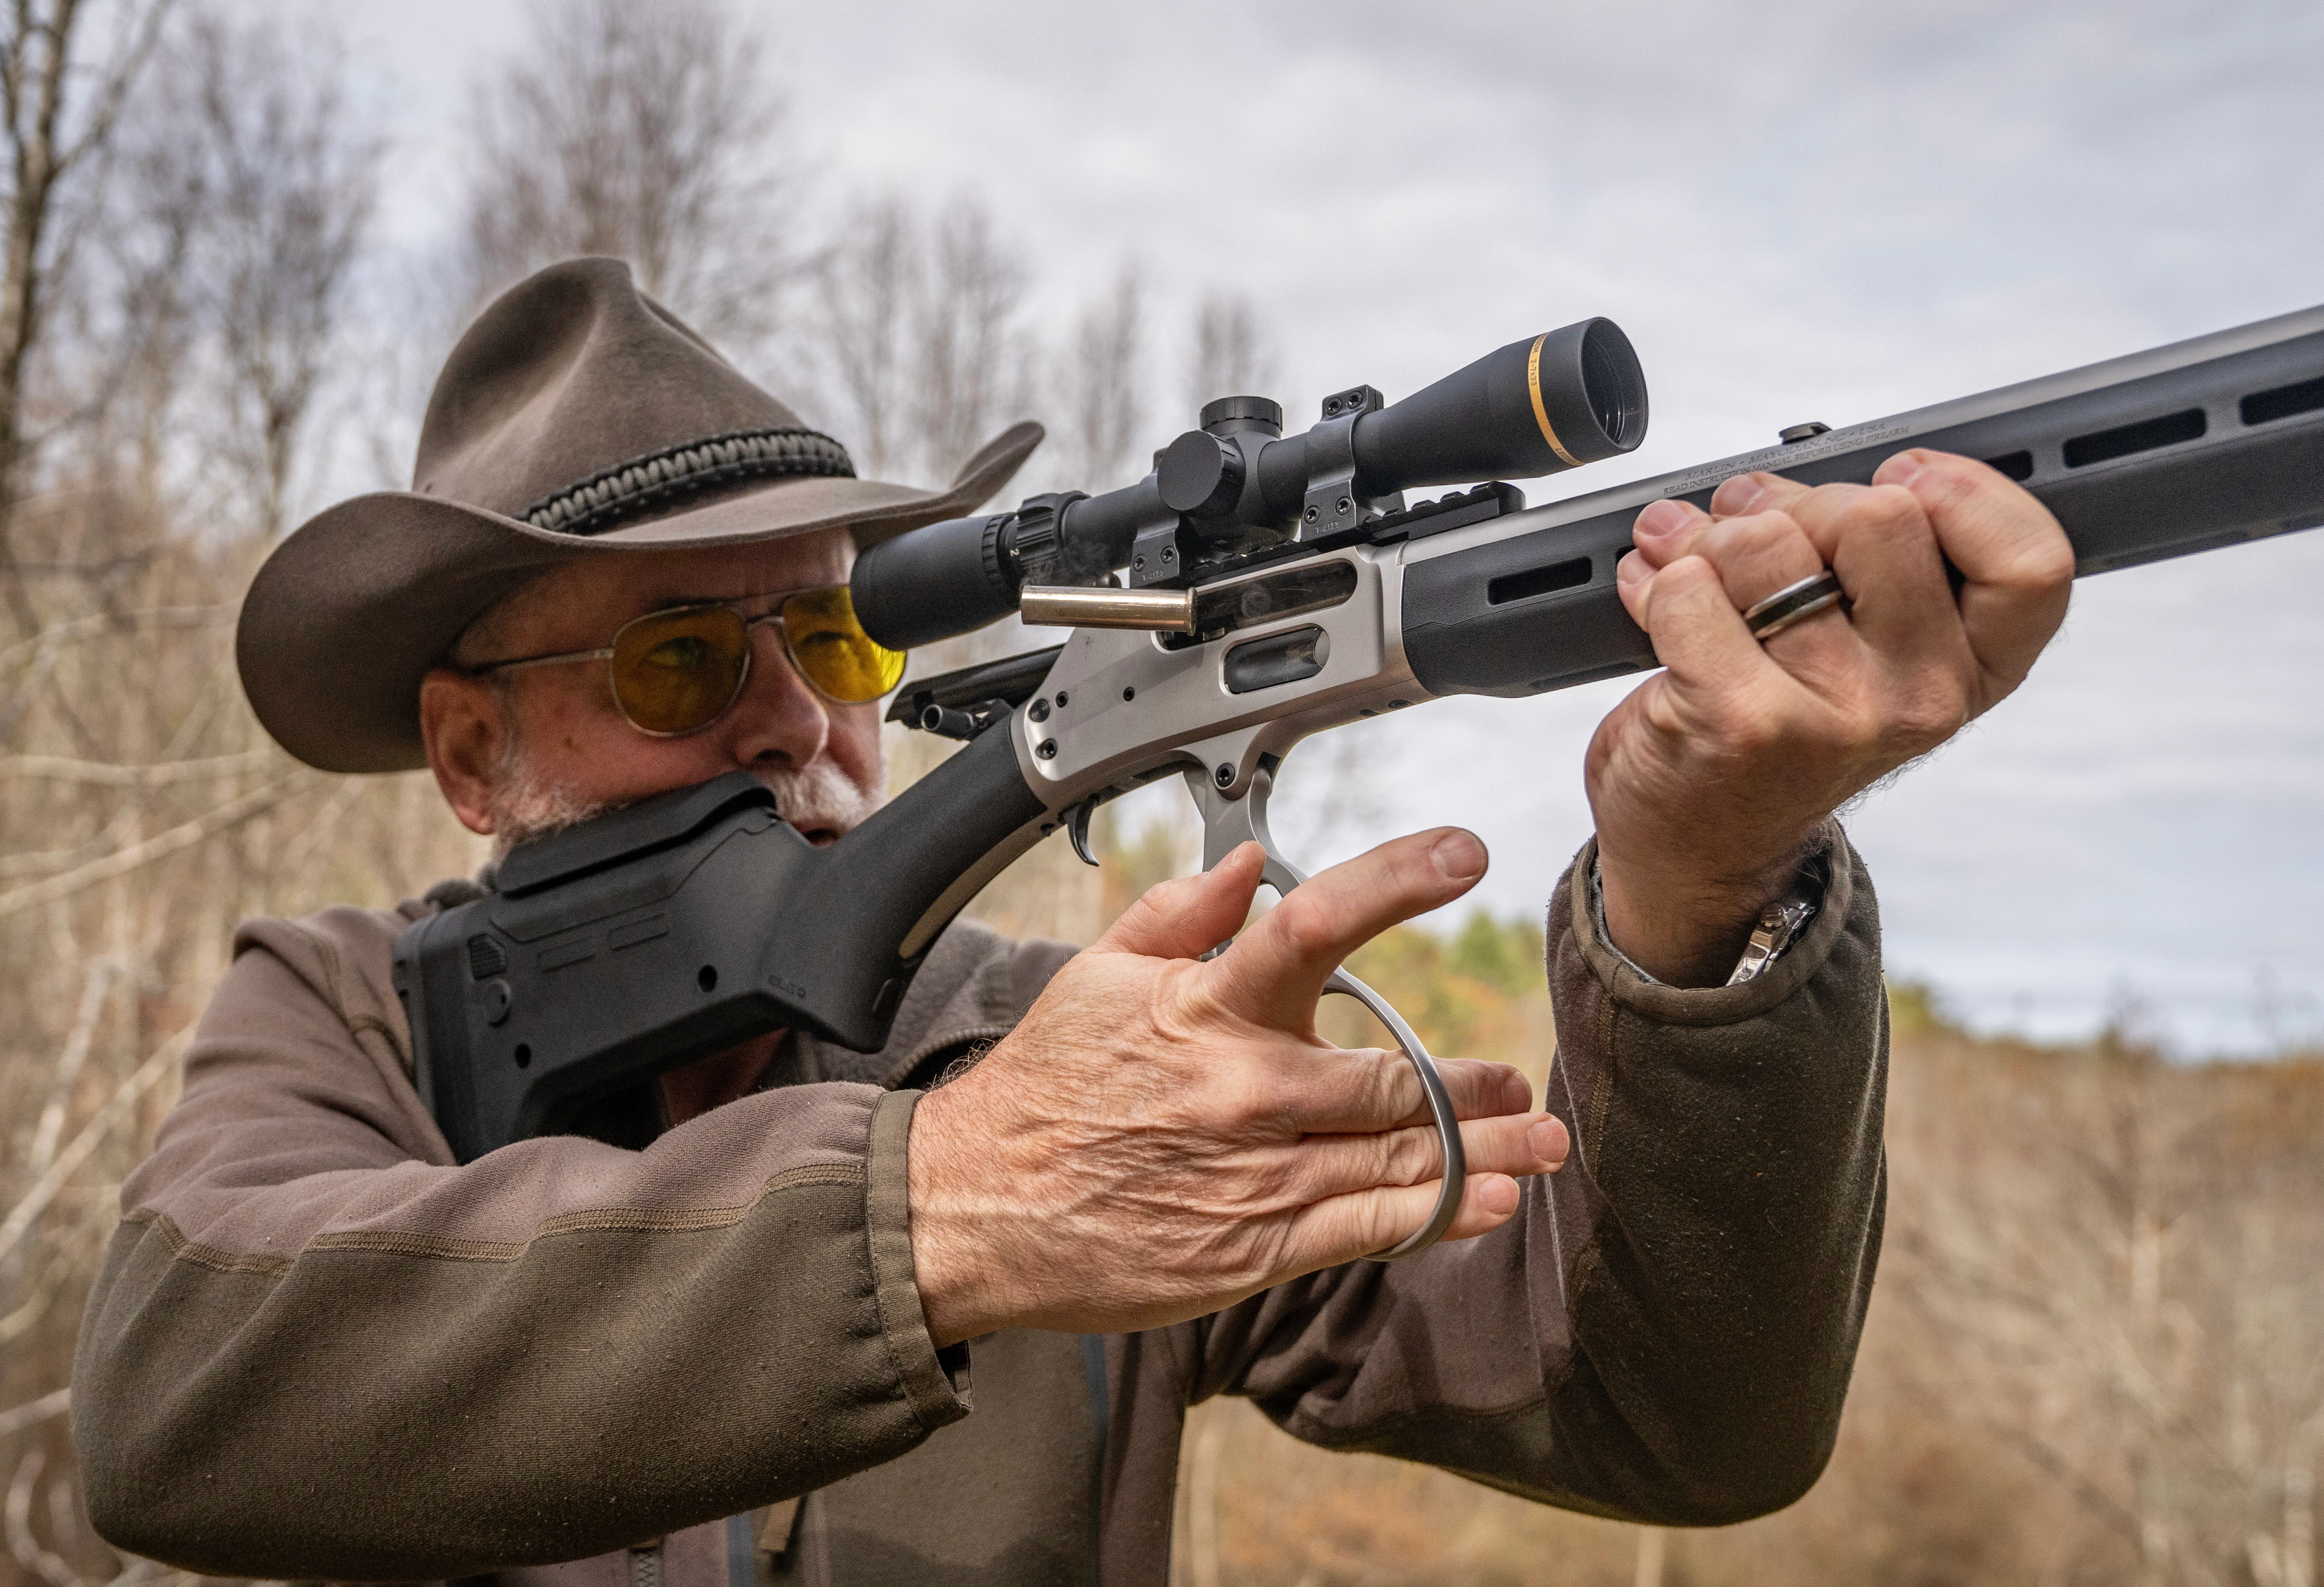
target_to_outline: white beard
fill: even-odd
[[[538,773],[519,742],[512,742],[501,765],[490,811],[493,820],[493,860],[498,863],[517,846],[609,813],[625,801],[584,799],[571,789]],[[825,829],[844,835],[874,812],[882,801],[880,795],[862,787],[830,761],[818,761],[803,769],[766,769],[753,772],[775,795],[779,813],[787,823],[803,832]]]

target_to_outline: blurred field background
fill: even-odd
[[[1187,401],[1268,384],[1275,353],[1250,303],[1223,293],[1165,324],[1131,269],[1078,300],[1058,300],[977,206],[865,197],[813,232],[770,229],[769,199],[801,173],[769,154],[782,114],[728,13],[706,5],[546,4],[477,112],[452,251],[393,289],[373,238],[384,143],[322,8],[288,29],[195,5],[40,0],[0,17],[6,208],[0,225],[0,1584],[93,1587],[168,1576],[93,1539],[79,1509],[65,1421],[74,1326],[129,1171],[174,1095],[178,1058],[244,916],[396,900],[482,860],[421,776],[337,779],[290,763],[250,719],[232,669],[233,617],[243,585],[273,540],[332,491],[402,482],[429,378],[466,316],[499,287],[553,258],[609,251],[851,447],[866,475],[936,480],[985,434],[1028,411],[1051,424],[1053,455],[1027,488],[1129,478],[1157,431],[1129,373],[1143,358],[1182,369]],[[1665,1533],[1557,1514],[1431,1472],[1298,1447],[1240,1404],[1203,1407],[1188,1430],[1176,1572],[1182,1583],[2178,1582],[2315,1587],[2314,1473],[2324,1407],[2324,1061],[2290,1050],[2264,1064],[2167,1063],[2129,1020],[2084,1046],[2035,1047],[1967,1037],[1926,988],[1896,987],[1888,1242],[1847,1423],[1830,1474],[1789,1513],[1716,1534]],[[1442,1052],[1508,1059],[1541,1079],[1553,1047],[1537,918],[1480,912],[1440,930],[1392,931],[1355,961]],[[1005,929],[1086,942],[1148,884],[1194,864],[1192,819],[1148,798],[1101,821],[1098,872],[1054,842],[1021,862],[974,906]],[[1324,826],[1366,800],[1371,770],[1329,742],[1304,750]],[[1011,630],[918,659],[921,673],[1029,643]],[[899,737],[890,747],[897,786],[927,770],[942,747]],[[354,314],[357,292],[406,291],[401,317]],[[1333,1009],[1332,1034],[1364,1039],[1356,1015]]]

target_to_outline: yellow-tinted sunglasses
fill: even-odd
[[[867,635],[855,617],[847,585],[788,593],[772,611],[749,616],[735,604],[714,603],[651,612],[622,624],[607,648],[518,658],[469,669],[473,676],[530,667],[606,660],[613,700],[627,722],[651,736],[678,736],[699,731],[717,721],[741,695],[748,678],[753,649],[750,630],[765,623],[777,624],[792,665],[816,692],[836,704],[874,701],[895,687],[902,678],[907,653],[880,645]]]

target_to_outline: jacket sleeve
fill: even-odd
[[[301,924],[254,922],[189,1054],[185,1093],[124,1193],[124,1213],[86,1313],[73,1379],[75,1431],[97,1528],[124,1549],[198,1572],[245,1577],[416,1580],[588,1556],[803,1492],[901,1453],[966,1411],[928,1339],[912,1277],[903,1156],[915,1093],[817,1084],[752,1095],[671,1130],[641,1154],[573,1137],[523,1141],[458,1167],[406,1075],[405,1026],[384,982],[394,918],[337,909]]]
[[[1559,1047],[1545,1103],[1565,1121],[1575,1145],[1560,1173],[1526,1182],[1518,1214],[1493,1233],[1393,1264],[1358,1263],[1306,1277],[1191,1326],[1192,1397],[1240,1393],[1303,1440],[1431,1462],[1518,1494],[1594,1513],[1660,1524],[1722,1525],[1782,1508],[1804,1493],[1823,1470],[1834,1441],[1877,1259],[1885,1195],[1882,1125],[1887,1036],[1876,901],[1860,861],[1834,825],[1827,832],[1825,905],[1800,940],[1759,978],[1733,988],[1680,990],[1645,981],[1597,937],[1585,891],[1596,849],[1585,848],[1551,909],[1548,939]]]

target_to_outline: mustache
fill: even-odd
[[[820,760],[804,768],[770,769],[753,773],[776,797],[778,811],[783,820],[804,834],[826,830],[839,835],[852,830],[878,808],[882,799],[875,793],[860,786],[834,762]]]
[[[635,801],[586,798],[570,786],[542,775],[517,744],[512,746],[489,807],[494,822],[493,861],[503,860],[514,848],[592,820]],[[752,769],[752,775],[774,794],[780,818],[804,834],[845,835],[879,808],[883,796],[858,783],[835,762],[820,760],[805,767]]]

